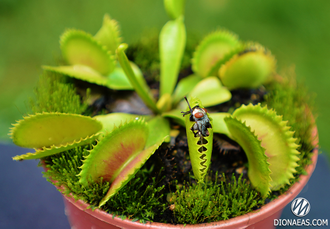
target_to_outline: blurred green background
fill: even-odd
[[[8,132],[9,128],[14,121],[20,119],[27,110],[28,100],[39,76],[42,72],[40,65],[54,65],[60,54],[58,39],[61,34],[66,28],[77,28],[95,34],[101,25],[104,13],[109,13],[111,17],[119,21],[124,41],[128,43],[133,42],[150,29],[160,30],[168,19],[163,7],[162,0],[124,0],[118,1],[100,0],[96,1],[84,0],[49,0],[45,1],[37,0],[0,0],[0,141],[9,142]],[[218,28],[224,27],[238,34],[242,40],[257,41],[270,49],[277,58],[279,72],[294,65],[299,80],[305,82],[311,91],[317,94],[316,101],[318,112],[317,124],[319,129],[321,150],[330,151],[329,131],[330,123],[330,104],[327,92],[330,86],[330,18],[329,14],[330,6],[330,0],[307,1],[297,0],[231,0],[186,0],[186,10],[185,19],[187,30],[194,34],[202,36]]]

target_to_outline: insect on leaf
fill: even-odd
[[[189,153],[195,179],[200,182],[204,182],[204,178],[207,172],[210,165],[211,159],[212,150],[213,142],[213,133],[212,122],[209,118],[207,113],[199,100],[195,98],[190,100],[190,105],[188,102],[188,108],[186,112],[182,112],[185,117],[186,132],[188,141]]]

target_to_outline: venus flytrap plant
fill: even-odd
[[[127,184],[133,184],[132,179],[138,174],[144,174],[140,169],[150,162],[155,174],[168,165],[162,160],[170,150],[185,141],[176,142],[176,137],[181,137],[185,131],[193,177],[197,182],[198,190],[208,192],[206,196],[213,195],[212,199],[228,201],[234,195],[233,206],[247,196],[241,197],[237,186],[245,186],[242,190],[255,189],[247,202],[255,206],[266,199],[272,191],[280,190],[292,181],[301,165],[298,138],[285,120],[275,111],[249,99],[245,106],[244,102],[232,100],[235,93],[246,90],[257,90],[273,83],[276,69],[276,60],[268,50],[257,43],[240,41],[238,36],[224,29],[215,31],[204,38],[196,48],[191,61],[192,74],[186,75],[178,82],[182,59],[185,53],[187,36],[184,21],[184,0],[164,0],[164,6],[170,19],[161,30],[159,37],[159,53],[160,65],[159,88],[151,90],[135,60],[129,60],[125,52],[130,47],[121,40],[118,22],[105,15],[101,29],[94,36],[83,31],[71,29],[64,32],[59,40],[65,65],[55,67],[43,66],[47,74],[56,74],[63,78],[68,78],[87,82],[88,85],[106,88],[104,95],[112,98],[111,104],[119,94],[120,100],[135,93],[149,111],[143,113],[138,109],[127,112],[116,112],[107,107],[107,114],[96,112],[94,117],[89,117],[86,107],[86,98],[82,98],[83,105],[77,105],[76,91],[60,83],[46,88],[49,92],[49,102],[40,99],[45,92],[38,90],[39,102],[33,103],[35,113],[14,124],[11,133],[14,143],[23,147],[35,148],[36,152],[14,157],[14,160],[41,159],[50,163],[48,176],[60,173],[56,170],[69,171],[66,167],[61,170],[61,163],[68,154],[75,153],[80,156],[68,155],[69,164],[80,165],[73,169],[77,174],[68,178],[69,185],[60,180],[66,189],[65,194],[73,192],[73,196],[80,196],[80,191],[75,195],[75,186],[86,190],[83,194],[97,197],[83,199],[102,209],[118,212],[111,208],[113,201],[120,199],[120,195],[127,197]],[[232,186],[218,188],[218,182],[210,183],[208,175],[211,167],[212,151],[216,151],[214,136],[230,139],[238,143],[246,155],[247,161],[249,183],[239,181]],[[178,219],[189,218],[181,216],[177,209],[186,209],[180,205],[189,202],[192,195],[184,195],[177,190],[172,194],[177,196],[175,215]],[[75,109],[59,109],[58,105],[65,104],[61,99],[71,101]],[[235,212],[232,217],[252,211],[252,207],[246,207],[247,210]],[[203,222],[215,217],[209,215],[203,216]],[[219,107],[227,107],[226,112],[219,112]],[[167,163],[176,170],[180,165]],[[222,219],[227,219],[229,213],[223,212]],[[218,206],[218,203],[208,203],[204,206]],[[158,187],[155,192],[164,192],[163,187]],[[234,187],[233,193],[226,193],[230,187]],[[174,150],[171,156],[175,157],[179,150]],[[95,190],[102,190],[101,194],[95,194]],[[79,111],[85,115],[71,114]],[[250,199],[259,198],[255,203]],[[169,187],[175,182],[170,180]],[[291,109],[282,109],[287,113]],[[265,101],[261,97],[258,102]],[[210,186],[216,187],[209,191]]]

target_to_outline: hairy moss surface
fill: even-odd
[[[40,76],[38,84],[35,90],[35,98],[30,100],[30,106],[33,113],[52,112],[68,113],[77,114],[81,114],[85,111],[87,107],[87,103],[78,95],[75,87],[73,84],[68,82],[66,77],[59,74],[49,72],[45,72]]]
[[[184,224],[188,222],[192,224],[204,223],[224,220],[248,213],[260,207],[264,202],[264,200],[256,190],[252,188],[250,184],[246,180],[242,179],[242,175],[238,178],[234,175],[230,178],[223,177],[226,179],[218,184],[216,179],[214,182],[200,183],[188,185],[178,189],[172,197],[173,201],[174,214],[178,223]]]

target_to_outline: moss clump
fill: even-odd
[[[59,74],[48,72],[46,72],[40,76],[38,84],[35,90],[35,99],[30,99],[30,106],[33,113],[51,112],[55,112],[77,114],[81,114],[85,111],[88,106],[85,100],[81,101],[81,97],[77,94],[75,86],[71,83],[67,82],[67,78]]]
[[[109,188],[110,184],[107,182],[94,183],[86,188],[79,183],[79,178],[77,175],[81,171],[80,167],[82,166],[83,160],[89,153],[89,151],[92,147],[92,145],[86,145],[69,150],[63,153],[51,156],[45,159],[45,163],[48,170],[44,172],[44,176],[54,185],[58,187],[62,187],[61,192],[67,195],[71,194],[75,199],[80,199],[92,205],[97,206],[99,202],[107,192]],[[54,184],[53,181],[57,181]]]
[[[174,193],[173,198],[172,196],[174,207],[174,215],[178,223],[185,224],[194,224],[211,222],[229,219],[230,218],[245,214],[259,208],[264,203],[264,199],[260,196],[256,190],[252,188],[250,184],[246,180],[242,179],[242,174],[238,179],[233,175],[228,181],[221,181],[218,185],[217,181],[204,183],[193,184],[182,188],[177,187],[178,191]]]
[[[145,169],[139,171],[137,175],[114,196],[111,198],[103,208],[107,212],[111,213],[115,215],[123,215],[128,218],[139,220],[142,222],[151,221],[162,221],[161,216],[163,215],[166,208],[166,204],[162,202],[163,200],[163,196],[162,192],[165,186],[158,186],[159,180],[155,177],[148,181],[147,177],[151,170]]]

